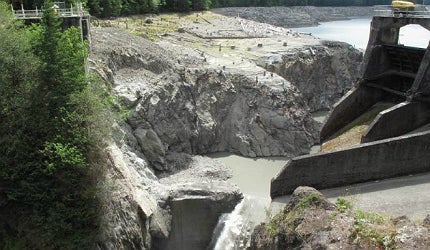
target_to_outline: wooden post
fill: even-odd
[[[70,8],[71,16],[73,16],[73,5],[72,3]]]
[[[36,17],[38,17],[39,16],[38,11],[37,5],[36,7]]]

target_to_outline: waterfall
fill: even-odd
[[[220,250],[233,250],[246,249],[250,244],[250,237],[255,226],[259,223],[265,220],[266,215],[265,212],[270,203],[270,199],[250,196],[245,196],[243,200],[236,206],[232,213],[221,216],[217,226],[214,231],[209,249]]]

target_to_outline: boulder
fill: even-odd
[[[165,159],[164,158],[166,153],[163,145],[160,139],[153,129],[145,129],[139,128],[134,131],[134,134],[140,146],[141,151],[152,165],[160,171],[164,170]]]

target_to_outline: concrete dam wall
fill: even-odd
[[[296,187],[305,185],[314,187],[319,189],[340,186],[384,178],[430,171],[430,156],[428,152],[430,145],[430,132],[429,128],[430,120],[430,49],[409,47],[399,44],[399,31],[401,27],[411,24],[418,24],[430,31],[430,16],[414,15],[400,16],[375,16],[372,21],[370,35],[361,71],[362,75],[356,86],[343,97],[339,102],[335,104],[320,133],[320,140],[323,146],[329,143],[336,146],[329,148],[329,152],[292,158],[271,183],[271,198],[291,194]],[[355,123],[378,105],[385,104],[389,104],[373,116],[368,115],[369,121],[362,133],[357,128],[355,133],[349,133],[354,129]],[[358,145],[346,148],[345,141],[338,140],[338,146],[334,141],[341,137],[345,139],[345,134],[351,134]]]
[[[318,189],[328,188],[366,181],[398,176],[408,174],[430,171],[430,154],[428,154],[430,147],[430,131],[362,144],[358,146],[334,152],[321,153],[297,157],[289,161],[276,178],[272,180],[271,187],[271,198],[291,194],[297,186],[302,185],[312,186]]]

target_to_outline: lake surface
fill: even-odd
[[[346,42],[361,50],[366,48],[369,37],[371,17],[367,17],[365,18],[359,18],[348,20],[327,22],[323,22],[318,26],[313,27],[295,28],[293,30],[298,32],[309,33],[322,39]],[[419,25],[409,25],[400,29],[399,43],[409,46],[424,48],[427,48],[430,38],[430,32]]]

